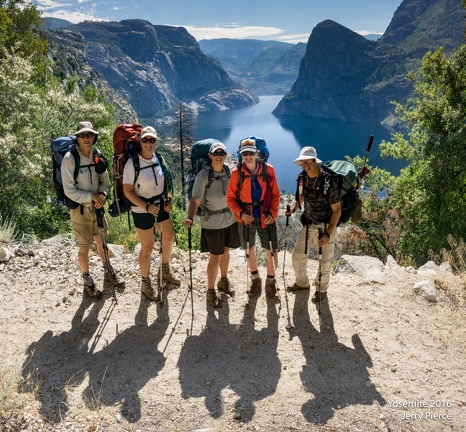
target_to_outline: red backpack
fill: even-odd
[[[140,139],[140,135],[142,127],[140,124],[120,124],[115,129],[113,135],[113,143],[114,151],[112,173],[114,180],[114,202],[109,206],[108,213],[114,217],[126,212],[130,209],[130,202],[124,197],[123,188],[123,173],[125,164],[129,158],[137,155],[141,149]]]

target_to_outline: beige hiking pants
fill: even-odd
[[[321,228],[323,232],[325,228],[325,224],[312,224],[307,227],[304,226],[298,236],[292,255],[292,264],[294,269],[296,282],[299,286],[304,287],[310,286],[310,282],[307,273],[308,257],[310,249],[314,244],[318,252],[317,240],[318,242],[318,229]],[[329,283],[331,268],[331,264],[334,254],[334,246],[336,238],[336,228],[332,234],[328,243],[322,247],[322,265],[321,286],[319,290],[319,270],[317,270],[315,281],[316,290],[318,291],[325,292]],[[308,229],[308,237],[307,254],[305,254],[306,228]]]

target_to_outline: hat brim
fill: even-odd
[[[218,144],[214,144],[216,145],[211,146],[209,150],[209,153],[212,153],[219,149],[224,150],[222,151],[227,152],[227,150],[226,146]]]
[[[157,135],[150,132],[146,133],[142,135],[141,134],[141,139],[148,137],[151,137],[157,139]]]
[[[258,151],[257,147],[250,146],[246,146],[248,147],[245,147],[240,150],[240,154],[243,154],[245,152],[252,152],[252,151],[256,152]]]
[[[321,162],[323,161],[318,158],[311,157],[307,156],[301,156],[294,160],[294,162],[295,164],[299,166],[300,166],[302,161],[309,160],[313,160],[311,159],[317,160],[315,161],[319,164],[323,163]]]
[[[73,133],[75,134],[72,135],[77,135],[86,132],[90,132],[96,135],[99,135],[99,132],[96,131],[91,128],[83,128],[79,130]]]

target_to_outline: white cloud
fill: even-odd
[[[106,19],[98,18],[93,15],[79,12],[75,11],[71,12],[66,10],[56,10],[51,13],[47,13],[42,16],[45,17],[49,17],[61,19],[69,21],[74,24],[79,23],[85,21],[109,21]]]
[[[271,38],[275,39],[284,32],[282,29],[274,27],[246,26],[241,26],[233,24],[210,27],[200,27],[180,25],[175,25],[185,27],[190,34],[197,40],[206,39],[226,38],[237,39],[244,39]]]
[[[310,33],[307,33],[303,34],[286,34],[273,39],[276,40],[293,44],[300,43],[300,42],[307,43],[310,35]]]
[[[53,0],[40,0],[36,2],[37,9],[40,11],[47,11],[56,8],[71,6],[71,4],[70,3],[66,3]]]
[[[365,36],[371,34],[378,35],[382,36],[383,34],[384,33],[374,31],[360,30],[356,30],[355,33],[357,33],[363,36]]]

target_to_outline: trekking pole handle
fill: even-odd
[[[374,137],[373,135],[369,135],[368,146],[367,144],[366,152],[369,153],[371,149],[372,144]]]
[[[367,174],[371,171],[366,168],[366,165],[368,154],[370,151],[373,141],[374,137],[373,135],[369,135],[369,138],[365,153],[364,157],[364,161],[363,166],[361,170],[358,174],[361,179]]]
[[[190,251],[192,248],[192,236],[191,227],[188,227],[188,247]]]
[[[289,204],[288,204],[286,208],[287,215],[286,216],[286,225],[288,228],[289,224],[289,217],[290,217],[289,213],[291,212],[291,208]]]
[[[318,229],[319,236],[318,234],[319,241],[321,239],[324,234],[322,229],[320,228],[318,228]],[[321,258],[322,252],[322,246],[319,245],[319,258]]]
[[[97,223],[98,227],[100,228],[104,228],[103,222],[104,210],[103,208],[98,208],[100,209],[96,209]]]

